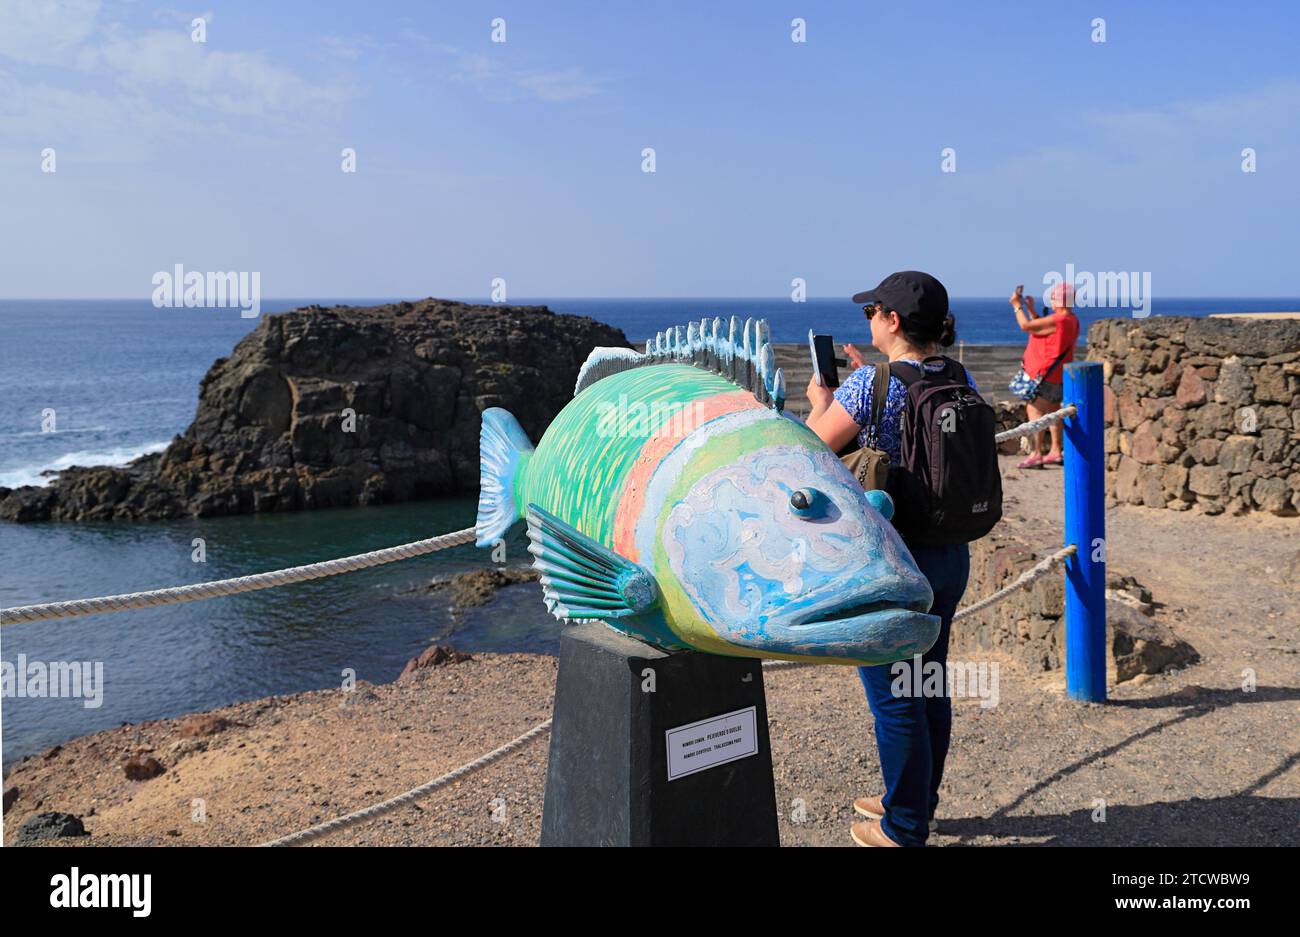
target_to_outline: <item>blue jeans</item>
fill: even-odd
[[[933,546],[908,544],[910,552],[936,595],[930,613],[941,617],[941,628],[934,646],[922,656],[922,666],[932,661],[942,667],[942,695],[928,698],[918,694],[896,695],[892,689],[896,676],[894,664],[858,668],[875,722],[875,733],[885,787],[883,831],[903,846],[923,846],[928,836],[928,824],[939,802],[938,791],[949,746],[952,719],[951,702],[948,696],[946,663],[952,617],[966,588],[969,572],[969,548],[966,544]]]

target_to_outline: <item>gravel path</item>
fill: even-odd
[[[1011,843],[1075,845],[1199,844],[1300,845],[1300,631],[1297,620],[1300,525],[1295,519],[1210,517],[1124,506],[1109,511],[1110,567],[1151,587],[1162,618],[1201,652],[1205,661],[1185,671],[1127,682],[1103,705],[1078,704],[1064,697],[1063,674],[1031,672],[1008,660],[999,663],[999,705],[984,709],[977,700],[958,699],[935,845]],[[548,717],[556,670],[555,659],[528,655],[487,655],[422,672],[402,683],[270,698],[218,710],[233,725],[207,738],[181,738],[179,720],[162,720],[83,737],[17,764],[5,784],[20,791],[6,818],[6,841],[12,843],[23,818],[37,811],[62,810],[83,816],[91,838],[64,843],[228,844],[261,842],[391,796],[483,754]],[[880,782],[869,713],[855,674],[849,669],[806,667],[770,672],[767,685],[782,841],[789,845],[847,845],[852,797],[878,790]],[[539,834],[547,744],[545,738],[419,803],[317,841],[322,844],[535,844]],[[1009,525],[1047,549],[1059,544],[1060,470],[1018,472],[1006,465]],[[150,781],[126,781],[119,763],[136,752],[153,753],[168,769]],[[1255,692],[1241,689],[1253,671]]]

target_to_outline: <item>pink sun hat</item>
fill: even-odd
[[[1073,284],[1063,281],[1059,281],[1052,289],[1049,294],[1049,301],[1052,306],[1063,305],[1068,308],[1072,308],[1074,304],[1075,292]]]

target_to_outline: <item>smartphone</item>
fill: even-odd
[[[809,334],[809,343],[813,369],[819,385],[829,387],[838,387],[840,382],[836,358],[834,352],[834,343],[831,335],[817,335],[810,329]]]

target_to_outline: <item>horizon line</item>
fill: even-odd
[[[530,300],[552,302],[573,300],[588,301],[767,301],[782,300],[796,306],[803,303],[771,295],[755,296],[526,296],[497,303],[485,297],[422,296],[344,295],[300,296],[286,295],[260,297],[260,302],[340,300],[365,300],[391,302],[413,302],[431,299],[489,306],[503,306],[526,305]],[[131,301],[150,302],[150,296],[61,296],[57,297],[0,297],[0,302],[110,302]],[[1229,300],[1250,301],[1281,300],[1300,301],[1300,295],[1250,295],[1236,294],[1232,296],[1200,295],[1166,295],[1162,300]],[[969,294],[951,297],[954,301],[971,300],[1003,300],[1002,296]],[[834,296],[808,296],[804,301],[836,301],[857,306],[852,300]],[[201,309],[226,307],[157,307],[175,309],[192,308]],[[1161,301],[1152,297],[1153,302]]]

